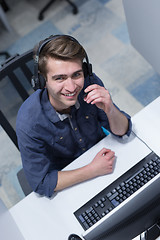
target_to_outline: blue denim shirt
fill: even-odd
[[[51,198],[57,183],[57,172],[63,168],[102,139],[105,135],[101,127],[102,126],[111,132],[107,116],[105,113],[94,105],[88,104],[83,100],[83,89],[79,95],[77,104],[71,107],[71,115],[59,115],[50,103],[46,87],[45,89],[34,92],[22,105],[18,113],[16,125],[16,132],[24,170],[29,183],[34,191],[40,194]],[[103,86],[103,84],[99,78],[94,75],[92,82]],[[125,113],[129,121],[129,127],[127,135],[130,135],[131,129],[131,123],[130,116]]]

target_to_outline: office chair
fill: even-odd
[[[10,9],[9,8],[7,4],[4,0],[0,0],[0,18],[6,29],[11,33],[13,32],[13,29],[9,23],[7,17],[5,13],[6,12]]]
[[[2,68],[0,70],[0,82],[4,80],[9,80],[12,84],[13,88],[15,89],[22,100],[23,101],[27,99],[30,94],[30,90],[31,89],[32,90],[31,84],[30,81],[33,74],[33,60],[32,56],[33,54],[33,50],[29,50],[23,54],[19,55],[18,54],[14,56],[9,58],[2,64]],[[1,104],[0,109],[0,123],[2,127],[12,141],[18,149],[17,136],[16,137],[15,127],[12,126],[9,121],[5,115],[4,111],[3,113],[3,107],[5,110],[6,106],[2,106],[2,102]],[[25,195],[27,195],[32,191],[26,179],[23,169],[22,169],[17,173],[17,177],[23,191]],[[24,84],[26,81],[30,83],[30,87],[29,91],[27,88],[26,90],[26,85]],[[17,112],[14,114],[17,115]]]
[[[6,11],[10,10],[8,5],[5,0],[0,0],[0,4],[5,12],[8,12]]]
[[[2,127],[10,138],[17,148],[18,149],[19,149],[18,146],[16,133],[15,131],[7,119],[4,115],[0,109],[0,122]]]
[[[19,170],[17,174],[17,177],[20,185],[22,189],[25,196],[26,196],[32,192],[32,190],[30,186],[31,185],[29,185],[24,172],[24,169],[23,168]]]
[[[44,15],[44,13],[52,4],[53,2],[54,4],[55,0],[50,0],[43,8],[40,12],[38,18],[39,20],[43,20],[44,18],[43,13]],[[72,10],[73,14],[77,14],[78,13],[78,9],[76,5],[71,1],[70,0],[66,0],[73,8],[73,12]]]
[[[27,64],[30,61],[32,61],[33,50],[30,50],[21,55],[17,54],[8,58],[2,65],[1,63],[2,68],[0,70],[0,81],[4,79],[4,78],[8,78],[10,80],[14,87],[15,88],[22,99],[24,102],[29,95],[23,85],[23,82],[22,75],[17,74],[16,71],[17,70],[21,71],[21,72],[29,82],[30,83],[31,76],[33,75],[33,70],[30,69]]]
[[[9,53],[5,51],[1,51],[3,52],[0,52],[0,56],[5,56],[6,59],[10,57],[11,57]]]
[[[9,122],[4,115],[0,109],[0,120],[2,128],[3,128],[13,142],[19,151],[19,147],[18,146],[16,133],[15,131]],[[21,169],[17,172],[17,177],[20,185],[23,191],[26,197],[30,192],[31,194],[32,190],[26,178],[23,168]]]

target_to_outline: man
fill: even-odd
[[[96,75],[92,73],[86,52],[76,39],[70,36],[64,35],[57,35],[40,42],[38,49],[35,50],[35,71],[33,79],[34,84],[41,88],[34,92],[22,105],[19,111],[17,119],[17,134],[24,170],[29,183],[34,191],[40,194],[48,197],[52,196],[54,192],[92,178],[112,172],[115,158],[115,152],[109,149],[104,148],[85,166],[75,170],[67,171],[60,171],[63,168],[99,141],[105,136],[102,127],[107,129],[116,136],[121,137],[125,135],[129,135],[131,131],[131,121],[129,116],[125,113],[120,111],[113,103],[110,94],[105,88],[102,82]],[[85,58],[88,63],[83,63]]]

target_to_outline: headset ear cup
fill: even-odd
[[[46,80],[45,79],[42,75],[43,74],[38,74],[39,84],[39,88],[42,89],[44,88],[46,84]]]
[[[36,91],[38,89],[43,89],[45,87],[46,83],[45,79],[44,78],[41,74],[38,74],[38,77],[32,76],[31,81],[32,88]]]
[[[39,87],[39,82],[38,84],[39,81],[37,77],[33,76],[32,75],[31,82],[32,88],[36,91]]]
[[[88,67],[86,62],[83,62],[83,66],[82,66],[85,79],[88,75]]]
[[[92,66],[89,62],[88,64],[85,62],[83,62],[83,66],[82,66],[84,74],[84,78],[85,77],[89,76],[87,75],[92,76],[93,75],[92,70]]]

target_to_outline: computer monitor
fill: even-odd
[[[160,40],[160,33],[159,28],[160,16],[159,12],[160,6],[160,1],[158,0],[153,0],[155,1],[149,0],[150,1],[142,0],[124,0],[122,1],[128,29],[128,30],[131,43],[134,48],[150,63],[155,70],[156,72],[160,74],[160,52],[159,48]]]
[[[158,222],[160,218],[160,173],[138,190],[132,195],[119,205],[115,208],[108,214],[87,230],[82,234],[82,235],[85,240],[115,240],[117,239],[130,240],[145,231],[149,228],[154,224]]]

